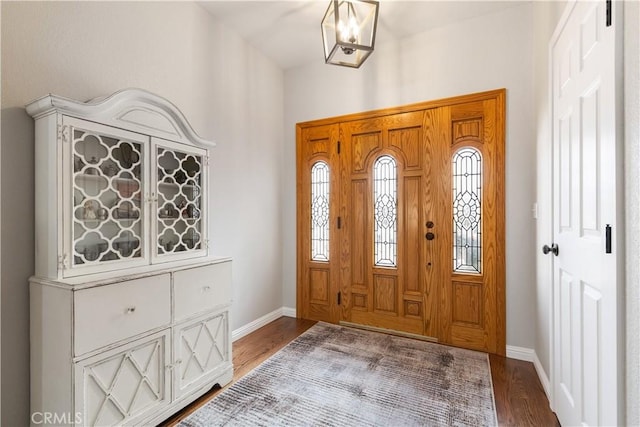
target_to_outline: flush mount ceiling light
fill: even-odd
[[[325,63],[350,67],[359,68],[372,52],[374,48],[377,24],[379,2],[371,0],[332,0],[322,21],[322,31],[325,59]]]

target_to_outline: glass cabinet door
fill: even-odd
[[[145,149],[148,138],[137,134],[68,118],[64,123],[70,123],[69,129],[71,166],[72,210],[71,244],[72,252],[71,269],[81,269],[86,273],[99,270],[100,266],[107,263],[140,261],[145,264],[145,228],[144,191]]]
[[[197,252],[205,252],[207,242],[203,241],[205,221],[203,213],[204,201],[204,194],[206,151],[165,141],[154,144],[157,179],[156,186],[157,201],[155,216],[155,243],[154,254],[159,258],[173,258],[192,257]]]

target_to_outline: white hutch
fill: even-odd
[[[208,234],[211,212],[208,196],[210,151],[214,144],[199,137],[176,106],[162,98],[139,89],[126,89],[108,97],[83,103],[50,94],[27,105],[27,112],[35,119],[36,219],[36,271],[30,282],[31,326],[31,424],[40,424],[46,415],[57,425],[145,425],[159,423],[218,383],[223,386],[233,379],[229,316],[231,300],[231,259],[211,256]]]

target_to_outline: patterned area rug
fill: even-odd
[[[489,363],[487,354],[412,339],[323,323],[318,323],[262,364],[180,423],[184,427],[207,426],[419,426],[430,425],[479,426],[497,425]]]

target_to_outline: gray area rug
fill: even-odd
[[[497,425],[489,363],[487,354],[412,339],[323,323],[318,323],[262,364],[180,423],[182,427],[203,426],[431,426],[439,425],[470,426]]]

